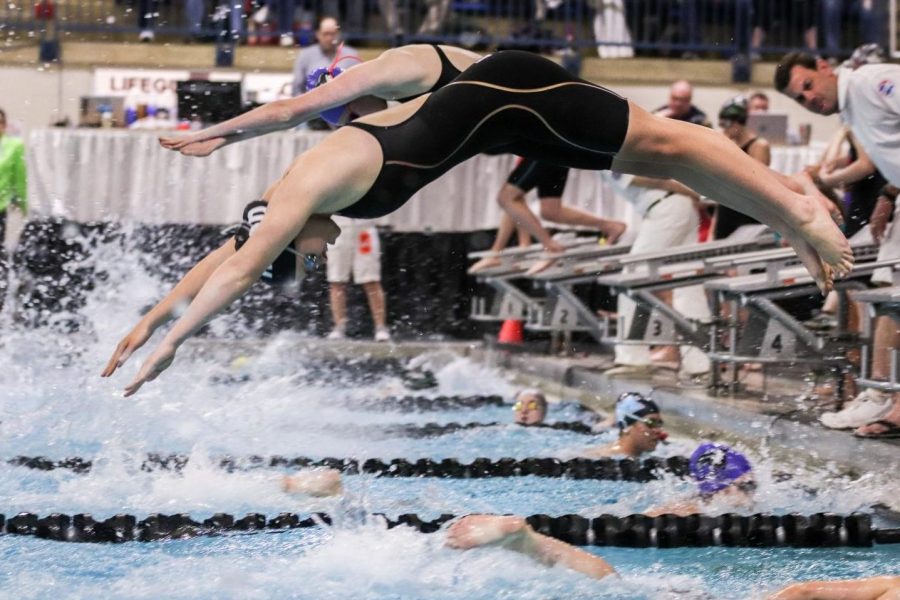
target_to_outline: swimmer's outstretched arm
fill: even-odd
[[[894,576],[883,576],[857,580],[827,581],[815,581],[793,584],[770,596],[768,600],[900,600],[900,577]]]
[[[317,116],[323,111],[339,106],[365,96],[373,96],[387,100],[420,94],[429,90],[435,79],[433,62],[438,60],[430,47],[421,45],[397,48],[384,52],[376,59],[355,65],[331,81],[308,92],[292,98],[270,102],[251,111],[198,132],[182,137],[160,137],[162,147],[193,156],[205,156],[226,145],[280,130],[292,128]],[[480,58],[477,54],[455,48],[453,53],[462,68]],[[429,52],[427,59],[422,58],[422,52]]]
[[[134,328],[120,341],[102,373],[101,377],[109,377],[126,362],[133,352],[142,347],[155,331],[159,327],[184,311],[216,268],[235,253],[234,240],[230,238],[220,247],[209,254],[192,268],[167,295],[148,312],[144,316]]]
[[[486,545],[497,545],[529,556],[546,565],[551,566],[559,564],[593,578],[599,579],[616,574],[615,569],[603,559],[566,543],[535,532],[527,523],[524,518],[512,516],[470,515],[455,522],[448,529],[446,543],[449,547],[464,550]]]
[[[277,196],[270,199],[267,213],[258,227],[239,252],[235,252],[220,264],[207,279],[185,312],[176,322],[154,351],[145,361],[136,377],[125,389],[125,397],[135,394],[145,382],[153,380],[172,363],[179,346],[218,313],[244,294],[263,272],[296,237],[312,215],[316,207],[315,194],[311,193],[306,199],[291,199]]]

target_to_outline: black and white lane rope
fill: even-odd
[[[527,516],[528,522],[536,531],[574,545],[615,546],[642,548],[706,547],[711,546],[746,547],[869,547],[875,544],[900,544],[900,528],[873,528],[870,514],[858,513],[847,515],[817,513],[810,515],[791,514],[785,515],[757,514],[745,516],[735,514],[678,516],[666,515],[655,517],[639,514],[622,517],[607,515],[591,518],[570,514],[554,517],[543,514]],[[185,539],[200,536],[261,532],[274,532],[331,525],[333,519],[323,512],[304,515],[284,512],[270,519],[257,512],[239,518],[227,513],[218,513],[204,520],[196,520],[185,514],[168,515],[153,514],[141,519],[133,515],[121,514],[98,522],[88,514],[53,514],[43,517],[30,513],[21,513],[7,519],[0,514],[0,532],[10,535],[34,536],[54,541],[112,543]],[[425,521],[415,514],[405,514],[393,519],[376,513],[388,527],[409,526],[423,533],[434,533],[456,516],[447,514]]]

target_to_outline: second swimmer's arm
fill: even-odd
[[[148,312],[143,317],[138,323],[119,343],[101,376],[106,377],[111,376],[115,370],[126,362],[133,352],[140,348],[150,338],[157,328],[176,316],[187,307],[213,272],[226,260],[235,253],[234,240],[230,238],[222,246],[210,253],[192,268],[169,293]]]
[[[241,249],[226,260],[210,275],[184,314],[178,319],[162,341],[144,363],[136,377],[125,389],[126,397],[136,393],[145,382],[153,380],[172,363],[179,346],[218,313],[244,294],[263,272],[294,239],[308,220],[314,209],[314,202],[304,202],[298,200],[270,201],[267,213],[255,232]]]

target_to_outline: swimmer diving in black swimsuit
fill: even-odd
[[[509,152],[568,167],[600,169],[678,179],[696,191],[738,209],[773,227],[793,245],[802,261],[824,290],[852,267],[853,254],[811,182],[784,178],[754,161],[723,136],[702,127],[653,116],[627,100],[599,86],[574,77],[551,61],[528,53],[507,50],[480,60],[440,91],[363,118],[335,132],[296,159],[280,179],[267,190],[268,211],[239,250],[224,247],[216,267],[205,266],[208,276],[190,305],[143,365],[124,393],[131,396],[170,365],[179,346],[212,317],[242,295],[288,247],[301,258],[320,253],[340,233],[328,214],[381,215],[394,210],[419,188],[464,160],[484,150]],[[125,358],[113,356],[105,372],[111,373]]]

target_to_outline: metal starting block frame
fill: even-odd
[[[851,298],[856,301],[865,304],[866,308],[864,314],[861,352],[860,375],[856,380],[858,385],[865,388],[873,388],[888,392],[900,392],[900,369],[898,348],[890,348],[890,368],[888,381],[873,379],[871,371],[874,348],[874,332],[877,319],[881,317],[889,317],[900,326],[900,286],[883,288],[875,288],[851,293]],[[898,280],[897,268],[894,268],[894,281]]]
[[[636,303],[635,315],[627,329],[623,326],[621,317],[614,337],[606,339],[607,343],[642,345],[692,345],[707,351],[709,346],[708,329],[710,324],[687,318],[657,297],[656,293],[699,284],[712,278],[719,277],[729,269],[721,259],[732,259],[736,257],[763,254],[760,250],[774,246],[775,238],[769,233],[755,239],[739,242],[726,240],[682,246],[667,251],[631,255],[621,261],[623,269],[622,273],[599,276],[597,283],[610,287],[614,292],[628,296]]]
[[[857,343],[857,336],[847,330],[848,292],[866,288],[866,281],[876,269],[883,267],[894,268],[900,260],[876,262],[877,245],[864,245],[853,247],[857,262],[849,275],[835,282],[834,290],[838,293],[838,325],[835,333],[818,334],[808,329],[797,319],[778,306],[775,301],[818,292],[814,281],[790,249],[785,249],[782,255],[766,259],[763,253],[751,260],[737,257],[734,266],[740,269],[752,269],[752,262],[759,268],[761,257],[766,261],[761,272],[735,277],[715,279],[704,284],[712,299],[713,315],[721,315],[723,305],[730,305],[729,318],[715,318],[709,329],[709,357],[712,363],[710,387],[735,392],[739,387],[737,364],[760,363],[764,365],[805,363],[825,366],[835,375],[849,368],[845,352]],[[731,381],[723,384],[720,369],[722,364],[733,365]],[[740,322],[739,311],[743,308],[750,312],[746,323]]]
[[[535,284],[544,288],[546,294],[543,309],[532,314],[525,327],[531,330],[563,333],[568,336],[575,332],[587,332],[600,343],[606,336],[607,320],[598,318],[597,314],[574,293],[574,286],[584,283],[593,283],[598,273],[621,270],[621,260],[627,256],[631,247],[623,245],[575,249],[569,252],[547,269],[532,276],[531,279]]]
[[[544,247],[538,243],[525,247],[509,248],[495,254],[501,259],[501,264],[475,274],[478,281],[485,283],[494,289],[495,293],[491,296],[480,294],[473,296],[471,303],[470,319],[478,321],[504,321],[508,319],[527,320],[535,311],[539,312],[544,302],[543,298],[533,298],[511,281],[518,279],[534,264],[545,258]],[[567,248],[566,252],[574,251],[580,248],[596,248],[600,238],[596,237],[565,238],[559,242]],[[494,255],[491,251],[471,252],[467,258],[478,259]]]

